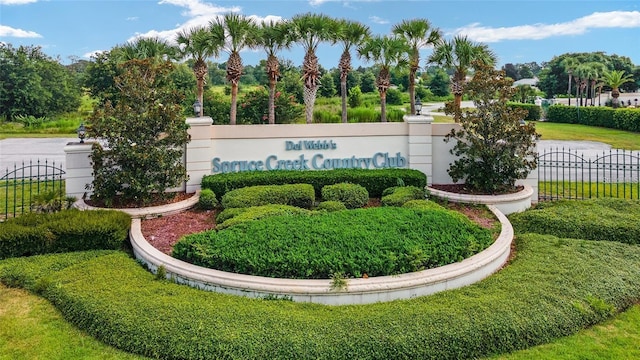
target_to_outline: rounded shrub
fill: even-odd
[[[316,208],[318,210],[324,210],[329,212],[345,210],[347,209],[344,203],[343,203],[339,201],[322,201],[324,202],[320,202]]]
[[[232,217],[228,218],[222,222],[217,223],[217,229],[220,230],[239,224],[275,216],[286,215],[305,215],[310,213],[310,211],[302,208],[286,205],[280,205],[273,204],[267,205],[245,208],[244,208]],[[232,210],[236,210],[238,208],[232,208]]]
[[[203,189],[201,190],[198,202],[198,207],[201,209],[207,210],[211,210],[218,206],[218,201],[214,192],[210,189]]]
[[[357,184],[347,183],[338,183],[340,184],[327,185],[322,188],[321,193],[323,200],[328,201],[336,201],[341,202],[345,205],[347,209],[353,209],[362,207],[368,203],[369,198],[369,194],[365,187]]]
[[[285,185],[262,185],[247,187],[236,189],[226,193],[222,198],[222,206],[226,208],[247,207],[275,204],[289,205],[304,208],[311,208],[315,201],[315,192],[313,186],[309,184],[287,184]]]
[[[414,186],[404,186],[400,187],[396,187],[385,190],[386,195],[381,198],[382,205],[387,206],[401,206],[408,201],[413,200],[420,200],[425,198],[425,190]]]

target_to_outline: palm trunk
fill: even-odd
[[[454,94],[454,120],[456,123],[460,123],[461,119],[462,112],[461,111],[461,106],[462,94]]]
[[[571,84],[572,76],[570,73],[569,77],[568,90],[569,99],[568,97],[568,106],[572,105],[571,104],[571,95],[572,97],[571,88]]]
[[[203,101],[204,83],[204,79],[198,77],[197,82],[197,98],[199,102],[201,105],[199,113],[199,117],[202,117],[203,115],[204,104]]]
[[[232,83],[231,86],[231,99],[230,120],[230,124],[232,125],[236,125],[237,103],[238,84],[236,83]]]
[[[386,90],[382,90],[384,91],[380,91],[381,111],[381,122],[387,122],[386,113]]]
[[[269,91],[268,118],[269,124],[275,124],[275,94],[276,84],[276,80],[277,79],[271,78],[269,82]]]
[[[409,79],[409,87],[408,92],[409,90],[410,106],[410,112],[411,116],[416,114],[415,105],[415,75],[417,71],[417,68],[412,67],[410,68]]]
[[[341,90],[342,110],[342,114],[341,116],[343,124],[348,122],[347,115],[347,89],[346,76],[343,80],[341,76]]]

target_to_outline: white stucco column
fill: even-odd
[[[190,127],[188,130],[190,140],[186,147],[186,168],[189,178],[186,187],[186,192],[191,193],[200,189],[202,177],[211,173],[211,164],[210,151],[212,140],[211,141],[212,118],[205,116],[206,117],[187,118],[186,122]]]
[[[409,163],[409,167],[421,171],[427,175],[427,184],[431,184],[433,175],[432,158],[432,127],[433,117],[428,113],[425,115],[405,115],[403,118],[408,125],[408,140],[409,144],[408,149]]]
[[[65,184],[66,195],[74,197],[79,199],[83,197],[85,193],[90,196],[92,191],[86,189],[86,186],[92,184],[93,178],[91,160],[90,156],[93,142],[87,142],[83,143],[75,142],[70,142],[64,147],[66,167]]]

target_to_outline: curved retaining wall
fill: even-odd
[[[130,215],[133,219],[146,218],[151,218],[179,213],[186,210],[194,207],[198,203],[199,197],[199,191],[197,191],[189,198],[175,203],[151,207],[141,208],[122,208],[116,209]],[[105,209],[91,206],[87,204],[81,199],[75,202],[73,206],[81,210],[90,210]]]
[[[338,290],[331,288],[331,280],[309,280],[272,278],[230,273],[196,266],[169,256],[156,249],[147,242],[142,233],[140,219],[133,219],[130,236],[135,257],[147,265],[154,274],[159,266],[165,267],[167,277],[177,282],[205,290],[251,297],[261,297],[270,296],[287,297],[300,302],[310,302],[331,305],[364,304],[410,298],[427,295],[472,284],[485,278],[501,268],[508,258],[513,237],[513,228],[504,214],[493,205],[487,206],[498,218],[502,227],[499,237],[489,248],[461,262],[423,271],[393,276],[350,279],[346,279],[346,288]]]
[[[495,195],[479,195],[452,193],[428,187],[430,195],[440,198],[446,199],[451,202],[462,203],[482,204],[487,205],[493,205],[497,208],[504,214],[508,215],[517,212],[521,212],[531,207],[531,201],[534,193],[533,188],[529,185],[524,185],[524,189],[519,192],[511,194]]]

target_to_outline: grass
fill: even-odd
[[[539,181],[538,185],[539,199],[560,199],[564,198],[571,199],[586,199],[600,197],[611,197],[629,199],[640,199],[640,183],[591,183],[585,182]]]
[[[640,150],[640,134],[633,132],[597,127],[575,124],[554,123],[544,122],[537,122],[536,125],[537,132],[541,134],[541,140],[558,140],[581,141],[595,141],[609,144],[614,148],[629,150]]]
[[[21,214],[30,211],[30,207],[38,194],[47,192],[65,190],[65,181],[57,179],[56,180],[38,181],[28,179],[24,179],[24,183],[19,178],[14,185],[14,180],[4,181],[0,181],[0,218],[6,214],[13,214],[15,209],[16,214]],[[4,170],[2,175],[4,176]]]

